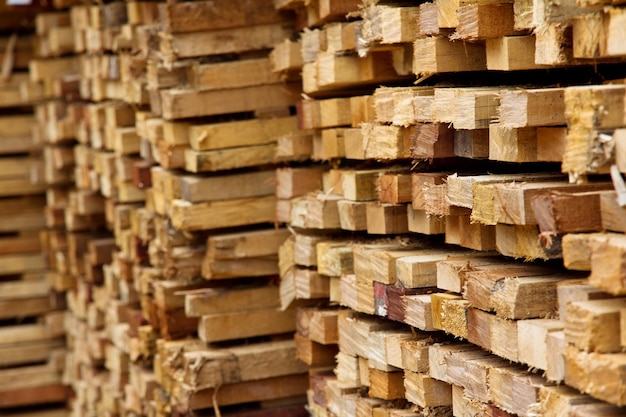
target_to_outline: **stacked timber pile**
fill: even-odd
[[[148,86],[150,90],[150,108],[156,119],[147,121],[163,130],[160,138],[151,139],[158,165],[151,169],[152,183],[148,208],[157,233],[149,248],[152,266],[161,270],[144,285],[152,293],[160,321],[151,322],[163,340],[157,341],[155,372],[167,408],[179,414],[207,408],[236,411],[247,404],[258,413],[278,412],[280,399],[291,414],[303,414],[303,396],[306,390],[306,367],[295,359],[295,346],[291,338],[296,326],[295,309],[280,310],[277,281],[279,246],[289,233],[275,227],[274,169],[283,158],[277,155],[278,139],[298,130],[292,107],[299,96],[299,85],[284,84],[270,69],[269,51],[275,43],[292,34],[291,16],[275,12],[272,2],[219,1],[169,4],[160,9],[165,23],[159,33],[158,50],[148,49]],[[177,160],[164,156],[170,149],[182,156]],[[194,336],[182,341],[166,341],[180,336]]]
[[[314,415],[360,416],[483,415],[623,415],[624,400],[620,324],[624,309],[621,264],[623,235],[579,232],[625,231],[619,191],[605,174],[614,162],[620,167],[625,94],[620,66],[624,53],[619,51],[621,9],[613,5],[514,1],[488,4],[442,0],[418,5],[410,2],[275,2],[278,9],[295,9],[304,28],[298,42],[285,41],[273,51],[276,70],[288,75],[301,66],[305,98],[297,108],[301,126],[313,139],[310,167],[277,171],[277,193],[281,206],[279,220],[287,218],[295,233],[280,250],[281,298],[284,307],[299,298],[318,298],[329,292],[329,306],[300,308],[296,338],[299,358],[310,365],[309,406]],[[626,190],[615,167],[613,181]],[[601,84],[602,78],[617,79],[610,85]],[[589,65],[601,63],[595,75]],[[589,280],[579,271],[592,270]]]
[[[0,408],[3,416],[59,417],[68,415],[64,405],[70,393],[62,382],[65,355],[64,304],[62,295],[52,289],[47,277],[50,264],[45,255],[46,223],[44,213],[46,202],[46,180],[41,139],[33,128],[37,116],[33,104],[43,97],[43,89],[30,80],[28,67],[36,52],[35,15],[46,8],[38,4],[27,10],[2,4],[0,8],[0,48],[3,63],[0,78],[0,339]]]
[[[36,28],[35,60],[27,39],[5,37],[2,94],[0,201],[0,265],[6,314],[2,316],[2,380],[12,381],[0,393],[2,408],[66,400],[61,378],[74,389],[73,415],[303,415],[304,393],[315,416],[568,416],[623,415],[624,310],[623,283],[625,164],[624,12],[619,4],[585,1],[435,2],[335,0],[215,0],[184,2],[81,2],[57,0],[56,11],[39,13],[36,23],[0,12],[6,30]],[[71,352],[64,354],[62,320]],[[35,415],[64,415],[55,407]],[[60,313],[66,299],[70,314]]]
[[[300,93],[300,84],[286,85],[270,70],[269,49],[292,32],[292,16],[276,12],[271,2],[208,2],[183,3],[113,2],[102,4],[78,4],[46,16],[58,33],[71,26],[65,49],[52,51],[31,65],[31,75],[44,64],[60,71],[38,72],[50,101],[41,105],[39,124],[53,156],[49,162],[69,169],[52,184],[48,209],[54,216],[58,278],[64,278],[71,317],[66,322],[71,349],[65,379],[74,388],[73,415],[184,415],[208,408],[224,415],[242,412],[270,415],[276,413],[302,414],[307,381],[305,366],[296,359],[292,336],[296,326],[296,310],[280,310],[278,282],[278,248],[290,232],[275,226],[274,172],[277,166],[299,158],[294,152],[277,153],[279,137],[298,137],[294,105]],[[224,36],[232,36],[232,42],[223,42]]]
[[[46,101],[37,105],[38,131],[45,145],[46,180],[48,184],[47,217],[49,232],[48,246],[57,272],[50,275],[56,289],[65,292],[70,314],[66,321],[67,339],[71,350],[66,357],[65,382],[75,391],[71,403],[73,415],[101,415],[105,413],[118,413],[122,408],[124,391],[129,379],[128,359],[118,346],[126,339],[121,328],[140,313],[136,293],[129,278],[120,282],[119,276],[132,267],[134,256],[129,239],[124,240],[130,233],[129,210],[143,202],[143,193],[130,182],[130,168],[138,140],[134,137],[134,109],[121,101],[120,57],[112,52],[128,46],[121,32],[126,21],[126,3],[93,6],[65,4],[56,4],[59,10],[38,15],[37,22],[39,57],[30,64],[30,78],[43,84]]]

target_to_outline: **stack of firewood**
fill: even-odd
[[[43,146],[43,141],[35,128],[39,110],[33,105],[44,97],[44,89],[29,76],[29,64],[39,50],[35,33],[36,14],[45,10],[44,6],[36,5],[27,9],[5,5],[0,5],[0,45],[2,61],[0,80],[0,318],[0,407],[3,415],[18,416],[49,417],[66,416],[65,402],[69,397],[69,390],[64,386],[63,377],[65,363],[64,296],[54,284],[54,260],[46,243],[48,236],[46,217],[44,213],[47,199],[46,188],[49,179],[45,161],[50,157]]]

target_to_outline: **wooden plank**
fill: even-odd
[[[221,279],[245,277],[257,277],[277,275],[279,271],[278,266],[278,257],[275,255],[260,257],[251,257],[240,259],[228,259],[224,260],[205,257],[202,263],[202,276],[206,279]]]
[[[4,140],[10,139],[12,137],[18,137],[31,135],[33,126],[35,119],[32,115],[3,115],[0,119],[2,125],[0,128],[0,137]]]
[[[403,128],[401,127],[364,123],[361,128],[363,156],[364,159],[390,160],[397,159],[410,158],[411,136],[415,131],[415,127]]]
[[[451,312],[455,310],[449,307],[455,302],[463,301],[461,295],[446,293],[435,293],[431,295],[431,305],[433,321],[433,327],[439,330],[444,330],[444,325],[443,323],[444,319],[450,319],[444,311],[448,310]],[[465,326],[465,329],[457,329],[467,337],[467,331]],[[463,312],[463,316],[465,316],[465,312]],[[464,324],[462,322],[458,324]]]
[[[276,171],[276,194],[277,198],[286,199],[296,197],[321,189],[323,169],[319,167],[314,167],[292,168],[278,168]]]
[[[514,263],[493,263],[495,264],[478,265],[472,270],[465,273],[465,298],[471,302],[474,307],[489,311],[498,311],[506,318],[528,318],[533,317],[532,311],[521,308],[515,314],[516,302],[528,303],[530,308],[537,308],[535,317],[541,317],[548,311],[556,311],[556,285],[558,279],[550,275],[553,271],[548,268]],[[525,300],[519,299],[510,304],[506,301],[496,302],[497,296],[491,292],[501,290],[500,286],[506,286],[510,280],[512,292],[504,290],[501,295],[506,298],[505,294],[512,294],[516,292],[515,287],[519,287],[527,278],[531,279],[534,277],[541,277],[538,282],[542,283],[546,279],[546,285],[551,288],[552,295],[546,297],[547,308],[533,304],[534,297]],[[531,288],[534,281],[530,280]],[[531,314],[524,317],[523,314]],[[492,295],[496,298],[491,299]]]
[[[17,254],[0,256],[0,276],[4,275],[8,275],[30,271],[38,271],[46,268],[45,258],[40,254]],[[24,285],[33,285],[32,283]],[[4,284],[8,286],[13,284]],[[13,295],[13,292],[9,293]]]
[[[188,89],[176,89],[162,90],[160,93],[162,113],[163,118],[167,120],[252,111],[271,108],[294,105],[298,98],[297,90],[283,84],[271,84],[267,85],[224,90],[217,90],[199,91]]]
[[[249,287],[219,288],[202,289],[185,292],[185,311],[187,316],[192,317],[199,317],[206,315],[239,311],[271,308],[278,307],[279,294],[277,286],[271,286]]]
[[[497,246],[496,237],[496,228],[493,226],[473,223],[470,216],[466,215],[461,215],[457,216],[446,216],[446,243],[455,243],[465,248],[472,249],[479,251],[490,251],[495,250]],[[452,228],[447,227],[451,224]]]
[[[373,51],[363,58],[351,55],[341,56],[336,56],[328,51],[319,53],[315,62],[303,65],[303,91],[308,94],[312,94],[329,90],[378,85],[399,80],[408,79],[404,48],[395,51]],[[402,61],[400,65],[394,65],[398,60]],[[396,57],[394,61],[394,52]]]
[[[323,345],[338,344],[338,309],[327,309],[315,307],[309,308],[304,307],[299,309],[297,315],[297,332],[303,336]]]
[[[450,41],[445,38],[431,37],[419,38],[414,42],[414,50],[413,73],[420,75],[426,75],[436,73],[471,71],[479,71],[487,69],[486,55],[484,45],[471,43],[457,42]]]
[[[605,158],[598,159],[591,151],[598,136],[595,130],[618,128],[624,126],[624,118],[622,114],[624,107],[624,87],[619,85],[605,85],[603,86],[589,86],[569,87],[565,89],[566,116],[568,120],[568,131],[565,152],[563,156],[562,171],[569,173],[577,177],[588,172],[606,172],[610,161]],[[601,102],[603,111],[609,111],[608,117],[598,117],[600,109],[597,103]],[[587,117],[578,117],[583,114]]]
[[[544,370],[548,369],[549,354],[548,337],[552,332],[556,332],[563,329],[563,324],[560,320],[554,319],[533,319],[529,320],[520,320],[518,323],[518,335],[519,357],[520,362],[527,364],[534,368]]]
[[[341,225],[339,217],[338,204],[341,200],[339,196],[323,194],[315,194],[296,198],[292,200],[292,210],[291,225],[296,227],[320,229],[339,229]]]
[[[446,217],[432,216],[423,210],[416,210],[411,205],[407,205],[407,215],[409,224],[408,227],[409,231],[419,233],[426,235],[440,235],[445,233],[446,229]]]
[[[252,167],[279,162],[281,159],[276,156],[278,146],[275,142],[270,144],[248,146],[210,151],[198,151],[191,149],[185,149],[185,170],[196,173],[203,172],[222,171],[232,169]]]
[[[275,23],[254,26],[185,33],[168,34],[160,38],[159,49],[166,62],[173,62],[179,59],[211,55],[246,52],[255,50],[270,49],[276,44],[289,37],[292,30],[291,25],[287,23]],[[223,41],[228,38],[228,42]]]
[[[39,386],[32,388],[16,388],[4,391],[0,393],[0,407],[7,408],[17,407],[30,405],[47,404],[59,403],[67,400],[69,395],[67,387],[60,383]]]
[[[296,131],[297,127],[297,121],[296,117],[277,117],[279,118],[261,119],[255,119],[223,123],[203,124],[191,124],[185,127],[186,133],[183,134],[188,136],[190,145],[194,149],[199,151],[206,150],[212,150],[242,146],[266,144],[276,142],[279,137]]]
[[[338,18],[341,18],[347,14],[354,11],[358,9],[359,3],[357,0],[346,0],[338,1],[320,0],[317,5],[318,9],[318,13],[317,17],[321,22]]]
[[[538,401],[539,395],[539,390],[549,384],[544,378],[537,374],[529,374],[527,370],[518,368],[510,367],[512,368],[495,368],[490,374],[490,380],[494,382],[491,388],[492,396],[492,401],[501,408],[518,415],[523,415],[527,414],[530,406]]]
[[[437,287],[444,290],[456,293],[461,293],[464,291],[467,275],[470,272],[480,267],[502,261],[500,258],[492,258],[489,253],[478,253],[466,260],[460,259],[459,260],[453,259],[439,261],[436,265],[437,271]]]
[[[366,207],[368,203],[366,202],[357,202],[346,200],[339,200],[337,204],[340,226],[341,229],[354,231],[363,230],[361,231],[367,230]]]
[[[14,254],[22,254],[34,252],[40,252],[42,249],[41,239],[37,236],[27,234],[22,236],[12,237],[0,238],[0,256]]]
[[[620,295],[626,293],[622,281],[621,277],[623,273],[620,264],[614,262],[620,262],[624,248],[624,240],[623,235],[610,234],[608,235],[600,235],[593,238],[590,243],[591,251],[590,262],[591,260],[591,267],[590,284],[614,295]]]
[[[469,343],[453,342],[448,341],[443,343],[430,344],[428,347],[428,372],[434,379],[451,384],[453,381],[459,383],[459,370],[447,369],[453,366],[455,361],[457,366],[459,366],[460,359],[467,359],[487,356],[488,353]]]
[[[404,286],[410,288],[433,287],[437,287],[437,266],[439,262],[459,258],[467,258],[468,253],[442,250],[429,251],[427,250],[422,254],[410,255],[396,259],[396,266],[397,280]]]
[[[47,361],[51,357],[51,352],[57,349],[62,349],[66,346],[62,337],[55,340],[53,339],[40,341],[22,342],[14,344],[5,344],[0,347],[0,365],[4,367],[25,365],[35,363]]]
[[[557,192],[538,196],[532,199],[532,203],[533,209],[541,231],[557,234],[600,231],[605,229],[601,216],[601,195],[604,193],[614,193],[610,191],[606,192],[570,193],[565,192],[561,193]]]
[[[342,194],[346,199],[355,201],[378,200],[379,198],[379,191],[378,180],[381,175],[386,172],[393,171],[393,168],[385,168],[381,169],[359,170],[341,170],[341,182]]]
[[[274,186],[272,183],[274,176],[274,170],[268,170],[241,174],[225,175],[210,177],[186,176],[180,177],[181,198],[192,203],[205,201],[226,200],[237,198],[258,197],[274,194]]]
[[[371,234],[399,234],[408,232],[407,206],[404,204],[392,204],[368,203],[366,206],[366,213],[367,231]]]
[[[419,17],[419,7],[380,7],[381,29],[381,44],[387,44],[408,43],[416,39],[419,32],[419,27],[418,23]]]
[[[577,185],[573,184],[554,182],[534,182],[536,183],[516,184],[499,184],[495,186],[495,210],[497,221],[501,223],[523,225],[529,225],[536,224],[536,219],[532,210],[531,203],[533,197],[547,191],[559,191],[584,192],[598,190],[605,190],[611,188],[612,184],[600,183],[594,183]]]
[[[397,280],[397,261],[406,257],[410,257],[424,253],[424,249],[407,247],[403,248],[397,245],[389,244],[384,244],[380,245],[358,245],[353,248],[354,264],[354,271],[357,276],[365,279],[374,280],[386,284],[395,284]]]
[[[441,123],[423,123],[416,126],[414,135],[411,135],[411,156],[415,159],[445,158],[454,156],[454,130],[449,125]]]
[[[194,391],[184,386],[181,387],[179,399],[179,403],[182,408],[186,410],[210,408],[217,404],[221,406],[267,400],[274,400],[301,395],[305,392],[308,386],[308,375],[306,374],[299,374],[253,381],[249,381],[232,384],[224,385],[217,389],[210,389],[198,391]]]
[[[543,67],[535,63],[535,37],[530,34],[525,36],[509,36],[493,39],[486,40],[486,67],[490,70],[508,71],[521,70],[529,70]]]
[[[563,415],[558,413],[564,413],[567,415],[574,414],[574,410],[579,407],[583,407],[587,404],[599,403],[599,401],[594,399],[588,395],[581,393],[581,392],[566,385],[556,385],[558,386],[546,387],[542,387],[539,394],[541,401],[540,403],[542,412],[546,413],[550,416]]]
[[[276,44],[269,57],[272,65],[272,70],[278,73],[288,73],[288,72],[301,70],[304,63],[301,52],[301,41],[296,42],[286,39],[281,43]]]
[[[281,22],[285,20],[285,16],[278,11],[271,2],[263,2],[259,3],[252,0],[239,0],[235,5],[232,1],[222,0],[217,2],[211,1],[203,1],[192,4],[172,4],[162,5],[159,12],[164,25],[164,30],[171,33],[207,31],[236,28]],[[246,13],[250,8],[254,8],[255,13]]]
[[[459,350],[458,352],[454,351],[445,359],[446,365],[446,376],[450,383],[463,387],[467,395],[475,401],[480,401],[486,403],[490,401],[490,395],[488,381],[490,370],[494,368],[503,368],[516,366],[509,362],[481,350],[477,351],[473,350]]]
[[[624,372],[624,362],[626,359],[626,355],[622,353],[610,354],[601,354],[597,353],[580,351],[571,345],[566,348],[565,363],[566,363],[565,372],[565,383],[570,386],[601,400],[619,406],[626,404],[624,388],[621,383],[621,376]]]
[[[173,225],[180,230],[192,231],[197,230],[205,230],[263,223],[272,223],[274,218],[275,196],[258,197],[193,204],[183,200],[173,200],[171,217]]]
[[[372,397],[388,400],[399,399],[405,397],[405,389],[403,383],[403,376],[402,372],[385,372],[370,367],[368,371],[369,375],[368,378],[370,383],[369,388],[369,395]]]
[[[609,231],[622,232],[626,231],[626,211],[619,205],[616,192],[612,191],[600,192],[600,215],[603,229]]]
[[[284,333],[294,331],[296,327],[296,310],[287,310],[283,311],[271,308],[251,311],[246,311],[220,314],[206,315],[201,317],[198,327],[198,334],[201,340],[208,342],[224,341],[229,340]]]
[[[430,295],[411,295],[402,297],[405,304],[405,318],[404,322],[418,329],[426,331],[430,331],[434,330],[432,317],[431,300]]]
[[[489,128],[489,160],[508,162],[535,162],[537,159],[537,133],[536,128],[529,127],[523,128],[507,128],[497,124],[492,124]]]
[[[212,90],[274,84],[281,81],[279,75],[272,71],[270,65],[270,60],[267,58],[254,59],[216,63],[192,65],[187,71],[187,78],[191,87],[198,90]]]
[[[462,5],[456,9],[458,23],[455,32],[452,36],[453,39],[472,41],[486,39],[503,37],[515,34],[514,23],[513,3],[503,3],[483,4],[479,3],[475,4]]]
[[[567,306],[567,319],[565,323],[565,336],[567,343],[577,348],[588,352],[609,353],[621,351],[620,328],[620,318],[621,312],[626,306],[626,299],[618,298],[616,299],[606,299],[570,302]]]
[[[558,239],[544,239],[536,225],[516,225],[498,224],[495,226],[496,240],[496,250],[506,256],[525,259],[529,261],[540,259],[546,260],[551,259],[557,259],[561,257],[560,247]]]
[[[454,155],[457,156],[466,158],[477,159],[487,158],[489,155],[489,134],[488,129],[478,129],[476,130],[455,130],[454,135]]]
[[[40,194],[44,192],[46,188],[45,184],[31,182],[30,178],[26,177],[27,178],[0,178],[0,197]]]
[[[338,353],[338,349],[337,345],[323,345],[311,340],[297,333],[293,336],[296,342],[297,358],[304,363],[310,366],[321,367],[332,366],[335,362],[335,357]]]
[[[238,259],[250,257],[265,256],[279,253],[277,248],[291,235],[287,229],[265,229],[267,230],[249,231],[238,233],[215,235],[208,238],[207,243],[207,255],[214,259]]]
[[[566,125],[565,113],[564,88],[546,88],[540,89],[503,90],[500,95],[500,101],[499,124],[508,128],[519,128],[533,126],[543,126]]]
[[[481,129],[490,127],[490,122],[496,118],[498,109],[497,98],[499,91],[491,88],[485,87],[486,88],[463,89],[457,89],[455,94],[454,103],[454,112],[453,125],[455,129]]]
[[[78,74],[80,71],[80,62],[77,56],[72,56],[68,57],[32,60],[29,64],[29,72],[31,81],[36,82],[49,80],[55,78],[60,78],[69,74]]]
[[[535,63],[539,65],[565,66],[577,61],[573,58],[573,50],[571,42],[571,37],[570,26],[567,24],[552,22],[543,25],[544,30],[536,32],[535,37]]]
[[[2,169],[2,173],[0,174],[0,178],[23,177],[28,177],[32,169],[36,167],[36,161],[32,160],[27,157],[4,157],[0,159],[0,169]]]
[[[183,381],[198,390],[246,381],[261,380],[281,376],[299,374],[306,370],[306,366],[295,358],[296,348],[293,340],[263,342],[223,349],[205,349],[184,353],[182,368],[183,372]],[[265,366],[258,366],[261,362]],[[201,364],[197,368],[195,364]]]

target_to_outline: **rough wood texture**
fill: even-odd
[[[285,333],[290,332],[295,330],[296,326],[295,320],[296,314],[296,310],[289,310],[281,311],[277,309],[259,309],[259,310],[221,314],[206,315],[201,317],[198,327],[198,335],[200,339],[206,342],[211,342],[245,338],[264,335]]]
[[[567,319],[565,323],[565,337],[568,344],[574,346],[578,349],[590,352],[608,353],[621,351],[621,339],[616,336],[620,334],[620,319],[621,311],[625,306],[626,299],[603,299],[599,300],[569,302],[567,306]]]
[[[268,197],[257,197],[242,199],[228,200],[210,203],[202,203],[192,204],[183,200],[175,200],[172,205],[172,221],[175,227],[181,230],[205,230],[235,226],[263,223],[273,223],[274,217],[275,196]]]
[[[590,86],[570,87],[565,89],[565,101],[566,109],[565,113],[569,126],[563,160],[562,171],[569,173],[576,179],[587,173],[599,172],[606,172],[613,158],[602,153],[595,153],[591,150],[596,146],[602,146],[598,141],[602,137],[597,134],[598,130],[615,128],[624,126],[623,110],[624,106],[624,87],[617,85],[607,85],[605,86]],[[598,117],[600,108],[611,116],[603,117]]]
[[[162,114],[163,118],[167,120],[232,113],[251,111],[267,108],[294,105],[298,98],[297,91],[292,91],[281,84],[270,84],[261,86],[245,87],[235,90],[215,90],[199,91],[188,89],[169,89],[160,91]]]
[[[560,88],[554,88],[551,89],[503,90],[500,94],[499,123],[503,126],[509,128],[517,128],[533,126],[541,126],[566,125],[565,114],[564,89]]]
[[[535,40],[534,36],[526,35],[528,36],[508,36],[486,40],[486,67],[490,70],[508,71],[536,69],[542,66],[535,64]]]
[[[589,394],[599,399],[618,406],[623,406],[626,401],[624,388],[620,381],[624,373],[624,365],[625,357],[624,353],[609,354],[589,353],[577,350],[573,345],[566,348],[565,361],[565,383],[581,391]]]
[[[265,1],[258,3],[243,0],[234,4],[226,1],[216,2],[203,1],[192,4],[172,4],[162,5],[159,11],[164,25],[164,29],[171,33],[188,32],[193,32],[250,26],[274,23],[284,21],[284,16],[276,10],[272,2]],[[251,14],[244,12],[251,7],[255,7],[255,13]]]
[[[538,318],[554,313],[557,309],[556,294],[556,284],[565,278],[551,275],[551,270],[537,267],[529,268],[524,265],[500,265],[495,264],[488,267],[478,266],[476,271],[470,271],[465,275],[466,285],[464,296],[474,307],[489,311],[493,311],[501,317],[511,319]]]
[[[601,235],[591,240],[591,267],[590,284],[612,294],[617,295],[626,294],[626,288],[624,287],[622,261],[626,240],[623,235]]]
[[[458,24],[452,38],[471,41],[482,39],[496,38],[515,34],[514,25],[513,3],[495,3],[493,4],[477,4],[463,5],[457,9],[457,14]]]
[[[220,54],[235,53],[263,49],[269,49],[289,36],[291,29],[290,24],[280,23],[269,24],[231,29],[223,29],[197,32],[169,34],[160,38],[159,48],[166,61],[172,62],[178,59]],[[229,42],[223,42],[224,36],[228,36]]]
[[[484,45],[469,43],[448,41],[446,38],[429,37],[417,39],[414,44],[414,50],[413,73],[420,75],[425,75],[443,72],[476,71],[485,70],[487,67],[486,57]]]
[[[607,189],[611,187],[611,184],[602,183],[581,185],[553,182],[538,182],[534,183],[501,185],[495,185],[495,212],[499,223],[522,225],[529,225],[536,224],[536,220],[531,205],[533,197],[547,191],[557,191],[582,192]]]

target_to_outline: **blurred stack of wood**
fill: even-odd
[[[71,350],[67,356],[65,381],[74,391],[71,406],[73,415],[115,415],[135,404],[125,405],[124,393],[130,377],[128,352],[123,350],[128,343],[127,328],[133,323],[135,333],[142,322],[137,293],[132,282],[133,259],[141,259],[141,245],[135,245],[130,236],[129,211],[144,201],[143,191],[132,183],[132,163],[139,160],[134,131],[135,112],[130,105],[120,101],[120,54],[127,44],[114,42],[126,21],[126,4],[90,5],[57,4],[59,10],[37,15],[39,57],[30,64],[31,79],[43,85],[46,100],[37,106],[38,131],[45,145],[46,180],[48,184],[47,215],[50,253],[56,267],[56,274],[51,275],[59,291],[65,291],[70,315],[65,323]],[[142,375],[139,368],[133,378]]]
[[[298,83],[292,88],[270,71],[269,50],[278,41],[291,33],[292,17],[276,11],[271,2],[254,2],[257,13],[249,14],[252,2],[242,1],[237,8],[230,2],[192,2],[188,3],[120,2],[69,5],[68,9],[41,16],[41,57],[31,63],[31,77],[42,83],[48,101],[39,105],[39,126],[51,155],[47,165],[65,169],[51,170],[49,212],[54,220],[58,285],[65,284],[71,316],[67,321],[70,346],[66,379],[76,392],[72,403],[73,415],[156,415],[189,414],[208,407],[229,414],[240,412],[302,414],[307,381],[305,365],[297,361],[291,336],[296,328],[296,309],[279,310],[277,248],[290,233],[275,226],[274,174],[277,164],[297,160],[299,156],[277,155],[278,139],[298,130],[293,107],[300,91]],[[223,38],[232,34],[234,41],[223,43]]]
[[[46,180],[42,142],[35,129],[36,115],[35,102],[43,97],[43,90],[29,79],[29,62],[36,54],[35,15],[47,7],[36,5],[28,9],[10,6],[3,3],[0,7],[0,45],[2,60],[0,83],[0,345],[0,407],[2,415],[42,417],[60,417],[68,415],[64,404],[71,393],[63,384],[63,373],[65,362],[64,299],[47,278],[51,266],[46,257],[47,248],[45,243],[47,234],[44,212],[46,201]]]

